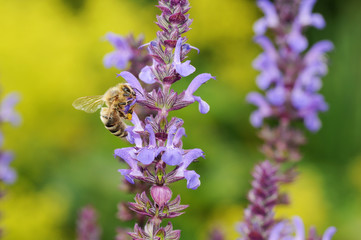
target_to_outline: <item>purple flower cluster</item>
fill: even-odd
[[[11,93],[4,98],[0,106],[0,125],[7,122],[13,125],[18,125],[21,120],[20,116],[14,109],[15,105],[19,102],[19,96],[15,93]],[[13,155],[12,152],[0,150],[0,182],[3,182],[9,184],[13,183],[16,179],[16,172],[9,166],[13,159]],[[3,144],[3,136],[0,131],[0,148]]]
[[[321,123],[318,117],[318,112],[326,111],[329,108],[322,95],[318,93],[322,86],[321,77],[325,75],[328,71],[325,53],[333,49],[333,44],[329,41],[325,40],[314,44],[307,52],[303,52],[308,48],[308,42],[302,32],[307,26],[313,26],[320,29],[326,25],[322,15],[311,13],[316,0],[306,0],[296,1],[276,0],[274,4],[268,0],[258,0],[257,3],[266,15],[254,24],[254,30],[256,34],[255,41],[263,48],[264,52],[257,57],[253,63],[253,67],[261,72],[257,79],[257,84],[259,88],[265,91],[265,96],[254,91],[247,96],[247,101],[257,106],[257,110],[253,112],[250,119],[253,126],[258,127],[262,127],[264,118],[272,118],[292,120],[302,120],[307,129],[314,132],[319,130]],[[275,36],[274,44],[265,34],[268,28]]]
[[[157,24],[162,29],[157,34],[158,38],[148,44],[148,51],[153,60],[153,64],[143,68],[139,75],[140,80],[148,84],[158,83],[160,87],[149,92],[144,89],[137,78],[129,72],[124,71],[118,74],[128,82],[137,93],[137,103],[155,111],[157,116],[148,116],[142,122],[135,113],[131,122],[135,125],[128,128],[128,141],[136,146],[115,150],[115,155],[121,157],[131,168],[119,170],[129,182],[133,183],[135,179],[159,185],[168,184],[183,179],[187,179],[187,187],[194,190],[200,185],[199,176],[195,171],[187,170],[188,166],[199,157],[204,157],[202,150],[198,149],[186,150],[182,148],[182,138],[185,134],[185,130],[182,126],[184,120],[174,117],[170,120],[167,119],[169,112],[183,108],[196,101],[199,102],[199,111],[206,114],[209,110],[209,105],[194,93],[199,87],[213,77],[206,73],[200,74],[193,79],[186,90],[178,93],[171,89],[171,85],[182,78],[189,75],[195,71],[189,60],[184,62],[185,57],[193,47],[186,43],[186,38],[180,35],[188,31],[191,21],[186,13],[189,9],[189,1],[181,0],[159,0],[159,7],[163,12],[158,18]],[[148,165],[155,164],[157,168],[154,174],[148,170]],[[175,166],[174,170],[168,173],[164,173],[166,165]]]
[[[152,65],[144,66],[139,74],[128,71],[123,71],[118,75],[125,79],[136,92],[136,103],[152,111],[153,114],[149,114],[142,120],[137,113],[133,114],[131,121],[133,125],[127,128],[127,139],[133,146],[114,150],[114,155],[128,164],[129,168],[118,170],[128,182],[134,184],[136,179],[149,184],[152,201],[145,192],[136,195],[135,202],[129,204],[131,210],[149,218],[144,227],[136,225],[133,232],[128,234],[134,239],[180,239],[180,230],[174,230],[171,223],[164,227],[159,226],[163,219],[176,217],[182,214],[187,205],[180,205],[180,195],[171,201],[172,193],[169,184],[183,179],[187,179],[187,187],[194,190],[200,186],[200,175],[193,170],[188,169],[189,165],[197,159],[204,156],[203,150],[197,148],[193,149],[183,149],[182,137],[186,135],[182,119],[175,117],[169,119],[168,115],[172,111],[181,109],[197,101],[199,105],[199,111],[203,114],[207,113],[211,107],[202,98],[194,94],[199,87],[214,77],[207,73],[200,74],[193,79],[185,90],[179,93],[172,89],[172,84],[191,74],[196,70],[186,58],[191,49],[199,50],[187,43],[187,38],[181,35],[187,32],[192,21],[187,13],[190,8],[188,0],[159,0],[158,8],[163,12],[157,18],[157,24],[161,30],[157,32],[157,38],[149,43],[143,45],[140,49],[148,49],[148,54],[152,59]],[[129,54],[122,55],[126,48],[126,44],[113,35],[108,35],[118,50],[105,57],[110,62],[122,63],[129,59]],[[147,84],[152,84],[153,89],[147,91]],[[118,65],[124,67],[123,63]]]

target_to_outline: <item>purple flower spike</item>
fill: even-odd
[[[187,62],[181,63],[181,58],[182,44],[183,38],[179,38],[176,45],[174,56],[174,62],[176,70],[181,76],[185,77],[193,73],[196,69],[191,65],[190,64],[190,60],[185,61]]]
[[[325,53],[333,49],[333,44],[328,41],[321,41],[312,46],[309,51],[302,53],[308,48],[308,39],[302,34],[306,26],[314,26],[321,29],[324,25],[324,20],[320,14],[313,14],[312,10],[316,0],[286,1],[280,1],[258,0],[258,5],[266,15],[255,24],[263,31],[256,32],[254,41],[262,47],[264,52],[257,57],[253,63],[253,67],[260,71],[256,81],[259,88],[265,91],[264,97],[260,94],[252,93],[247,97],[247,101],[255,105],[259,108],[251,114],[250,120],[253,126],[260,127],[263,125],[263,119],[271,117],[279,120],[282,119],[287,122],[302,120],[307,128],[311,131],[315,132],[321,127],[321,123],[318,117],[318,112],[327,110],[327,105],[321,96],[317,92],[322,86],[321,77],[325,75],[328,69],[325,56]],[[270,28],[271,32],[270,36],[274,36],[273,40],[263,35],[266,28]]]
[[[19,125],[21,121],[20,115],[16,112],[14,110],[15,105],[19,102],[20,98],[18,94],[16,93],[11,93],[7,95],[3,100],[0,107],[0,122],[8,122],[14,125]]]
[[[130,44],[134,53],[146,50],[153,63],[140,66],[135,63],[139,60],[137,53],[131,60],[131,66],[138,66],[139,72],[129,71],[123,71],[117,76],[122,76],[136,92],[136,103],[139,107],[135,108],[132,120],[133,126],[127,127],[127,140],[134,146],[115,150],[115,156],[119,156],[129,165],[129,169],[122,169],[118,171],[132,184],[137,179],[144,183],[142,193],[135,196],[135,202],[129,203],[130,210],[144,216],[145,224],[135,225],[134,232],[128,233],[132,239],[159,239],[176,240],[180,239],[180,231],[172,229],[171,223],[161,228],[163,218],[173,218],[181,215],[188,206],[180,204],[180,195],[173,199],[170,184],[183,179],[187,179],[187,188],[196,190],[200,185],[200,175],[193,170],[186,169],[197,157],[204,157],[202,150],[198,149],[183,149],[183,143],[182,139],[186,131],[183,126],[183,120],[176,117],[169,118],[170,112],[184,108],[197,101],[199,105],[199,111],[204,114],[210,110],[210,106],[200,97],[194,95],[195,91],[210,79],[215,77],[207,73],[200,74],[193,79],[187,88],[179,93],[172,88],[172,84],[193,73],[196,69],[187,58],[187,54],[193,49],[200,53],[198,49],[185,42],[187,38],[182,35],[189,31],[192,21],[189,17],[190,4],[188,0],[159,0],[157,7],[163,12],[157,16],[157,24],[161,29],[156,33],[157,38],[145,45],[147,49],[134,48],[135,44]],[[152,199],[148,198],[145,191],[149,186]],[[125,109],[130,112],[134,105],[126,104]],[[147,84],[154,84],[151,86],[142,87],[140,80]],[[140,110],[146,110],[139,114]]]
[[[125,69],[127,66],[129,61],[132,57],[133,55],[132,50],[128,44],[126,40],[126,39],[119,35],[112,33],[107,33],[105,37],[115,48],[116,50],[106,55],[105,56],[103,60],[105,67],[109,68],[113,66],[119,69]]]

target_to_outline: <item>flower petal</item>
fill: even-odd
[[[192,170],[193,171],[185,171],[185,173],[184,175],[187,180],[187,188],[195,190],[196,189],[200,186],[200,179],[199,181],[200,175],[196,173],[196,172]]]
[[[262,18],[258,20],[254,23],[253,28],[254,31],[256,35],[262,35],[266,32],[267,28],[267,23],[266,18]]]
[[[190,65],[191,60],[187,60],[186,62],[178,64],[175,64],[176,72],[180,74],[180,75],[184,77],[188,76],[193,73],[196,69],[194,66]]]
[[[336,232],[336,228],[334,227],[329,227],[325,232],[322,238],[322,240],[331,240],[332,237],[335,233]]]
[[[307,129],[308,129],[312,132],[317,132],[321,127],[321,122],[316,113],[315,112],[307,114],[304,118],[304,123]]]
[[[286,96],[285,90],[283,86],[276,86],[276,87],[267,91],[266,96],[270,103],[275,106],[281,106],[285,102]]]
[[[194,96],[194,101],[195,99],[198,103],[199,101],[199,109],[200,113],[204,114],[209,113],[207,112],[211,109],[210,108],[209,104],[201,99],[202,98],[198,96]]]
[[[19,94],[17,93],[10,93],[4,98],[1,104],[0,111],[0,121],[3,121],[8,122],[14,125],[19,125],[21,122],[21,118],[19,114],[14,110],[15,105],[19,102],[20,98]]]
[[[141,95],[137,94],[137,99],[145,100],[144,99],[145,93],[140,83],[136,77],[131,73],[127,71],[124,71],[118,74],[118,76],[120,76],[124,78],[131,86],[132,88],[137,90],[140,94]]]
[[[156,143],[155,134],[153,129],[151,125],[149,124],[148,123],[145,127],[146,131],[147,130],[149,134],[149,145],[147,146],[152,147],[154,147],[152,148],[156,147]]]
[[[280,240],[282,235],[281,234],[285,226],[285,222],[283,221],[278,223],[272,228],[270,235],[269,240]]]
[[[182,137],[185,136],[186,136],[185,131],[186,130],[182,127],[178,129],[174,137],[173,141],[173,145],[175,145],[175,146],[179,144],[177,143],[180,143]]]
[[[306,38],[302,35],[301,25],[297,22],[295,22],[292,27],[292,29],[289,35],[288,36],[287,41],[290,46],[295,52],[299,53],[303,51],[307,48],[308,44],[308,42]]]
[[[156,149],[146,148],[144,148],[140,150],[137,157],[137,160],[146,165],[151,164],[154,160],[156,156]]]
[[[194,102],[193,94],[201,85],[205,83],[212,78],[215,79],[211,74],[207,73],[202,73],[195,77],[189,85],[186,91],[185,92],[184,101],[189,101]]]
[[[301,218],[297,216],[296,216],[292,218],[294,226],[295,226],[295,236],[294,240],[305,240],[305,232],[303,222]]]
[[[106,40],[110,42],[115,48],[120,49],[125,49],[129,48],[129,46],[126,40],[126,39],[119,35],[111,32],[108,32],[105,36]]]
[[[271,27],[276,27],[279,23],[278,15],[277,14],[274,4],[268,0],[258,0],[257,3],[258,7],[264,12],[266,21],[268,26]]]
[[[139,74],[139,79],[148,84],[152,84],[156,82],[155,77],[150,66],[145,66],[141,71]]]
[[[172,166],[179,165],[182,161],[182,153],[180,149],[174,148],[167,148],[162,157],[162,160],[167,164]]]
[[[130,169],[119,169],[118,171],[122,174],[129,183],[134,184],[134,180],[132,176],[130,175],[131,171]]]

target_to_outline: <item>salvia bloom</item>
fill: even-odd
[[[264,52],[256,58],[253,64],[254,68],[262,72],[257,78],[257,84],[259,88],[265,91],[265,95],[255,92],[250,93],[247,97],[247,101],[257,106],[257,110],[253,112],[250,119],[253,126],[258,127],[262,127],[264,118],[269,118],[286,119],[290,121],[302,120],[307,129],[313,132],[317,131],[321,127],[321,123],[318,117],[318,112],[326,111],[329,108],[322,95],[318,93],[322,86],[321,77],[327,73],[327,65],[325,53],[333,49],[333,45],[330,41],[324,40],[315,44],[307,51],[308,44],[307,40],[303,35],[303,30],[310,25],[320,29],[326,25],[322,15],[311,13],[316,0],[304,0],[298,1],[276,0],[274,4],[268,0],[258,0],[257,4],[266,15],[254,24],[254,30],[256,34],[255,42],[263,48]],[[268,28],[275,35],[274,44],[265,34]]]
[[[14,109],[15,105],[19,102],[19,96],[15,93],[11,93],[6,96],[3,100],[0,106],[0,125],[7,122],[13,125],[18,125],[21,120],[20,116]],[[9,166],[13,159],[13,152],[0,150],[0,182],[3,182],[9,184],[13,183],[16,179],[16,172]],[[0,148],[3,143],[3,136],[0,131]]]
[[[157,32],[157,38],[141,47],[147,47],[148,52],[152,59],[152,65],[145,66],[139,74],[139,78],[126,70],[118,74],[125,79],[137,93],[136,102],[140,105],[152,110],[154,114],[146,116],[143,121],[134,113],[132,119],[133,126],[130,126],[126,129],[128,133],[127,140],[135,146],[115,150],[114,154],[128,164],[129,169],[120,169],[119,171],[130,184],[138,180],[149,183],[151,200],[145,192],[137,194],[134,202],[129,204],[131,210],[149,218],[145,226],[136,225],[133,233],[129,233],[133,239],[180,239],[180,230],[173,230],[171,222],[165,227],[160,226],[163,219],[178,217],[189,206],[180,204],[180,195],[172,201],[172,192],[168,185],[172,183],[183,179],[187,179],[187,187],[194,190],[200,186],[200,176],[193,170],[188,169],[189,165],[198,158],[205,156],[201,149],[183,149],[182,137],[186,135],[182,119],[175,117],[168,119],[169,112],[183,108],[197,101],[199,105],[199,111],[204,114],[208,112],[210,107],[203,99],[195,94],[196,90],[203,84],[214,77],[207,73],[200,74],[191,81],[186,90],[179,93],[172,89],[172,84],[191,74],[196,70],[186,58],[191,49],[199,50],[185,42],[188,40],[181,35],[187,32],[192,21],[187,13],[190,8],[188,0],[159,0],[158,8],[163,12],[157,18],[157,24],[161,30]],[[142,85],[139,79],[146,84],[155,84],[153,90],[147,91]]]
[[[315,229],[313,228],[310,229],[308,237],[306,237],[305,232],[305,231],[302,219],[299,217],[293,217],[292,221],[287,220],[280,222],[273,227],[270,234],[269,240],[331,240],[336,231],[336,227],[330,227],[326,230],[322,236],[318,236]]]

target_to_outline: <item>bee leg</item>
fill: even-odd
[[[105,107],[101,109],[100,115],[101,121],[102,121],[104,125],[108,127],[113,125],[114,123],[114,111],[110,111],[108,110],[110,109]]]

